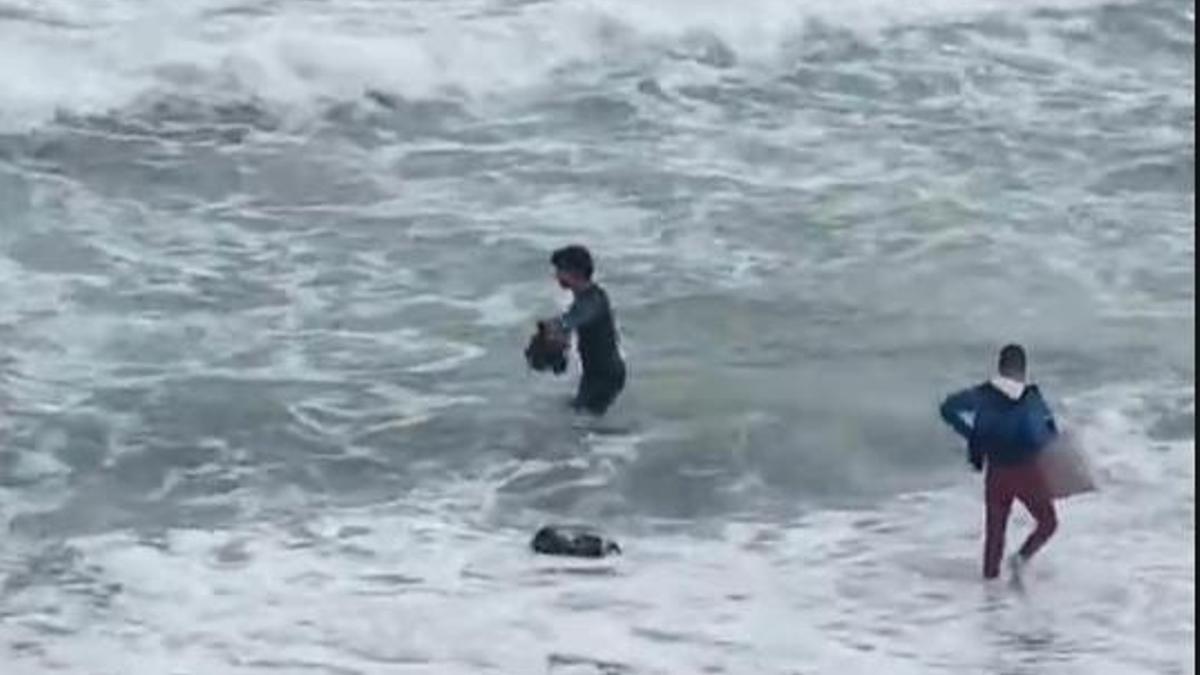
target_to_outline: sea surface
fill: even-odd
[[[0,0],[0,672],[4,675],[805,674],[1165,675],[1195,673],[1195,8],[1183,0],[257,0]],[[1013,340],[1029,348],[1032,377],[1085,448],[1100,490],[1059,503],[1060,531],[1030,568],[1023,589],[980,581],[982,482],[936,411],[943,395],[989,377],[998,348]],[[570,302],[553,281],[549,252],[571,242],[589,246],[618,316],[630,385],[604,419],[578,418],[567,409],[579,366],[560,377],[528,371],[520,354],[535,322]],[[526,548],[534,529],[547,522],[589,523],[620,541],[624,556],[594,563],[537,557]],[[1014,548],[1032,524],[1018,507],[1008,534]]]

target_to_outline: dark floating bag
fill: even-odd
[[[550,338],[550,330],[544,321],[538,321],[536,330],[524,352],[525,359],[529,367],[534,371],[543,372],[548,370],[557,375],[566,371],[567,365],[566,346]]]
[[[540,554],[589,558],[599,558],[622,553],[619,545],[596,532],[583,527],[564,525],[548,525],[539,529],[533,538],[530,545],[533,551]]]

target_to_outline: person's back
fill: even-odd
[[[575,303],[595,305],[594,319],[577,327],[577,347],[583,371],[595,375],[603,375],[616,371],[622,360],[619,349],[619,338],[614,314],[606,292],[597,282],[576,294]]]
[[[974,413],[972,432],[968,439],[971,451],[985,458],[988,463],[999,466],[1015,466],[1034,461],[1055,430],[1053,419],[1036,385],[1026,385],[1016,399],[999,388],[995,382],[989,381],[979,385],[972,390]]]
[[[1008,345],[1000,353],[998,376],[987,382],[952,394],[943,401],[940,410],[943,420],[968,441],[969,459],[976,470],[985,470],[986,531],[983,572],[986,579],[998,576],[1004,545],[1006,527],[1013,499],[1021,500],[1038,523],[1011,563],[1015,574],[1046,542],[1057,528],[1057,515],[1036,458],[1057,432],[1053,417],[1038,388],[1026,382],[1026,356],[1019,345]]]

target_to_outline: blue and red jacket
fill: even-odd
[[[1057,428],[1051,412],[1036,385],[1026,385],[1017,399],[1012,399],[989,381],[982,384],[951,394],[940,405],[941,416],[953,429],[967,440],[971,463],[980,469],[984,460],[997,466],[1017,466],[1033,460],[1057,433]],[[971,415],[973,419],[968,423],[965,415]]]

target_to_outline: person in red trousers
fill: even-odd
[[[1026,352],[1020,345],[1010,344],[1001,349],[997,375],[986,382],[952,394],[943,401],[939,411],[944,421],[968,441],[968,458],[976,471],[985,471],[986,529],[983,562],[983,576],[987,579],[998,578],[1005,545],[1005,532],[1014,499],[1020,501],[1035,519],[1036,527],[1015,554],[1009,557],[1009,567],[1015,579],[1019,581],[1023,568],[1056,531],[1058,522],[1053,500],[1037,460],[1046,445],[1058,434],[1054,418],[1036,385],[1026,383]]]

